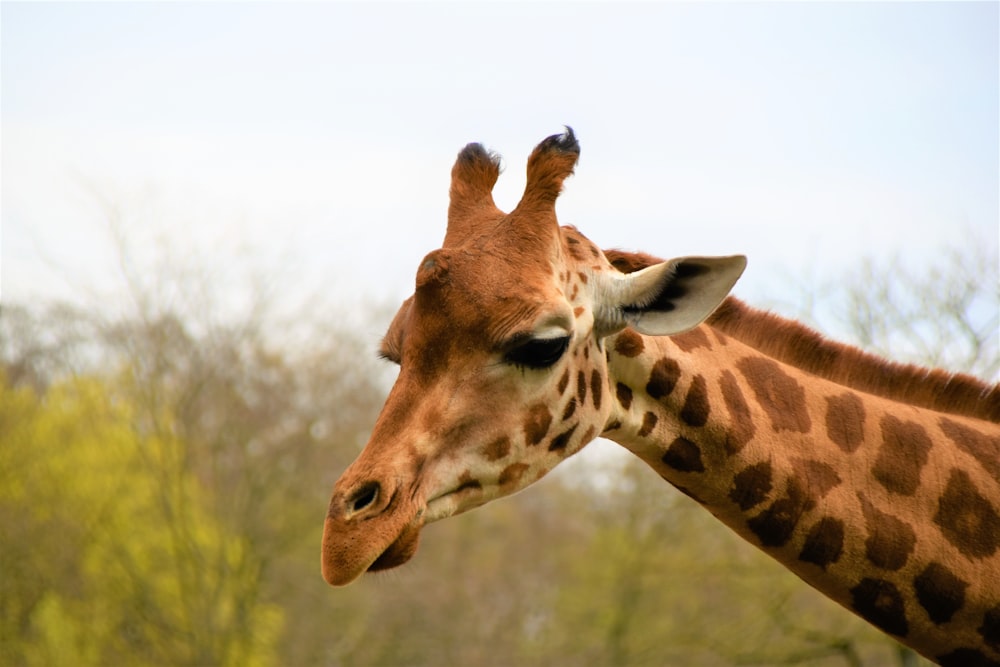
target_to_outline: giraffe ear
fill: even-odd
[[[640,333],[648,335],[670,335],[684,332],[700,324],[721,304],[743,272],[746,266],[746,258],[741,255],[725,257],[686,257],[665,261],[628,274],[605,273],[596,326],[600,334],[607,335],[630,326]]]

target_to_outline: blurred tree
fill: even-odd
[[[212,664],[269,662],[325,663],[332,647],[330,621],[337,629],[355,627],[362,598],[353,594],[333,596],[320,577],[317,554],[326,502],[336,475],[359,451],[381,402],[385,374],[355,336],[312,316],[282,323],[269,308],[266,291],[256,291],[238,307],[216,303],[219,274],[171,276],[168,261],[159,279],[127,275],[130,305],[118,313],[107,304],[86,308],[64,305],[31,309],[5,306],[0,321],[0,356],[11,387],[48,403],[50,387],[60,387],[69,378],[86,376],[127,410],[118,417],[134,437],[120,448],[131,456],[127,470],[143,467],[136,479],[152,507],[122,517],[122,530],[140,535],[144,527],[127,528],[128,521],[152,526],[169,537],[170,558],[158,556],[157,567],[176,571],[176,591],[145,585],[142,594],[117,596],[96,586],[104,576],[97,566],[78,575],[98,602],[121,617],[139,619],[157,605],[182,606],[190,625],[145,622],[146,651],[134,646],[125,663]],[[38,447],[39,433],[31,431],[15,446],[5,447],[0,476],[22,459],[43,462],[66,457],[56,447]],[[51,541],[24,540],[30,551],[5,551],[11,562],[27,564],[34,558],[68,559],[76,564],[85,550]],[[76,471],[90,478],[118,450],[94,449]],[[36,477],[26,477],[31,503],[43,508],[58,506],[58,495],[35,494]],[[173,640],[187,647],[191,656],[161,657],[155,647]],[[42,605],[45,617],[58,620],[69,612],[61,597]],[[24,527],[13,510],[0,519],[15,534]],[[123,570],[138,579],[147,575],[138,556]],[[104,562],[111,568],[131,554],[122,548]],[[226,535],[226,539],[206,539],[205,521]],[[65,429],[86,432],[68,417]],[[287,612],[296,622],[279,623]]]
[[[258,605],[246,611],[235,604],[253,584],[235,564],[251,558],[246,543],[206,514],[199,485],[178,464],[179,442],[137,433],[131,404],[99,382],[82,378],[52,385],[42,397],[4,382],[0,392],[3,482],[0,492],[0,541],[4,543],[2,609],[4,665],[92,664],[249,665],[268,663],[281,628],[282,609],[274,605]],[[219,567],[203,567],[208,558],[216,559]]]
[[[973,374],[993,382],[1000,381],[1000,258],[995,244],[983,242],[970,232],[962,245],[944,249],[929,263],[916,269],[898,257],[883,263],[867,258],[838,280],[804,290],[796,308],[802,317],[824,330],[846,338],[867,350],[891,359]]]
[[[359,451],[376,416],[382,391],[379,374],[370,370],[356,338],[334,331],[298,351],[282,351],[268,343],[265,321],[228,324],[185,323],[170,315],[150,320],[125,321],[108,328],[110,346],[128,360],[127,386],[143,428],[162,437],[174,432],[186,445],[179,463],[201,482],[209,512],[246,543],[248,557],[235,563],[206,559],[234,576],[247,576],[254,583],[235,604],[249,611],[255,604],[281,602],[296,619],[283,634],[281,655],[305,663],[321,662],[332,644],[327,624],[350,627],[358,601],[354,595],[331,596],[318,573],[318,549],[322,519],[335,476]],[[163,422],[161,415],[166,408],[180,416],[175,423]],[[304,594],[297,598],[288,594],[288,586]]]

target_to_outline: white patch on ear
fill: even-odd
[[[746,258],[741,255],[726,257],[683,257],[656,264],[630,274],[603,273],[596,294],[597,332],[601,335],[608,335],[628,326],[645,335],[670,335],[684,332],[703,322],[724,300],[746,267]]]

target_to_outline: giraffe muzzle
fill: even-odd
[[[425,510],[400,487],[393,488],[374,480],[367,480],[360,483],[345,483],[342,479],[332,497],[324,526],[321,560],[323,578],[332,586],[341,586],[350,583],[367,571],[385,570],[402,565],[416,553]]]

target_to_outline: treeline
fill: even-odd
[[[855,665],[917,664],[916,656],[819,595],[735,536],[642,465],[622,457],[600,456],[601,466],[572,462],[524,493],[425,528],[417,558],[400,570],[369,576],[345,589],[329,589],[319,575],[319,544],[328,495],[336,478],[364,445],[391,379],[372,353],[374,342],[335,324],[336,315],[291,329],[257,306],[225,318],[196,309],[172,309],[151,298],[135,298],[136,307],[119,316],[64,305],[30,309],[4,304],[0,329],[0,665],[67,665]],[[996,369],[996,346],[987,330],[971,358]],[[963,317],[978,331],[991,323],[965,310],[936,318]],[[975,296],[996,304],[992,283]]]

